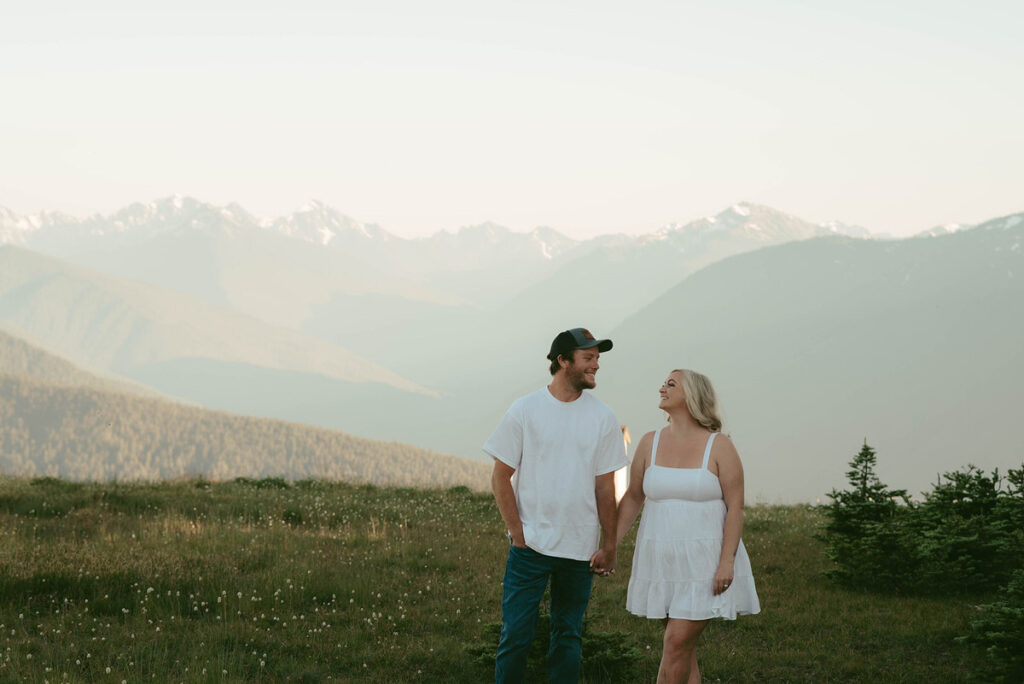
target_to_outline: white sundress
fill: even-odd
[[[741,539],[734,560],[734,578],[729,588],[717,596],[713,595],[713,581],[722,549],[726,508],[719,480],[707,467],[716,432],[709,436],[701,468],[680,468],[659,466],[655,463],[660,433],[658,429],[653,440],[650,465],[644,474],[643,489],[646,498],[636,541],[626,606],[629,612],[644,617],[661,619],[666,617],[696,620],[715,618],[735,619],[738,614],[755,614],[761,611],[748,556]]]

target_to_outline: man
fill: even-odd
[[[591,592],[592,572],[604,576],[614,572],[616,557],[616,509],[614,472],[628,464],[620,425],[610,408],[584,390],[595,388],[599,354],[613,348],[610,339],[598,340],[586,329],[576,328],[557,334],[548,353],[552,383],[515,401],[482,449],[494,458],[492,489],[511,541],[506,567],[502,605],[503,624],[496,659],[496,682],[523,682],[530,647],[536,626],[539,604],[550,579],[551,634],[547,663],[550,682],[577,682],[580,673],[582,620]]]

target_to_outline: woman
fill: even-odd
[[[659,408],[668,413],[669,425],[657,431],[645,434],[637,446],[630,472],[630,483],[618,509],[617,542],[621,541],[645,506],[637,537],[627,596],[627,610],[642,617],[665,619],[663,650],[658,676],[658,683],[700,682],[695,648],[698,637],[711,618],[735,619],[737,614],[756,614],[760,609],[749,560],[742,541],[744,487],[742,465],[732,441],[722,433],[713,387],[707,377],[690,370],[673,370],[661,387]]]

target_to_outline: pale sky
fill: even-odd
[[[944,1],[808,0],[458,2],[452,0],[298,1],[50,2],[0,3],[0,205],[21,213],[55,209],[82,216],[179,193],[217,204],[238,203],[259,216],[287,215],[314,197],[357,219],[409,238],[491,220],[521,231],[545,224],[577,238],[612,232],[640,233],[714,213],[742,200],[762,203],[813,221],[838,220],[901,236],[950,222],[970,223],[1024,210],[1024,2],[1017,0]]]

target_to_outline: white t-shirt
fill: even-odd
[[[614,471],[628,464],[619,423],[611,409],[591,394],[584,392],[573,402],[561,402],[545,387],[515,401],[482,448],[486,453],[515,469],[513,485],[527,546],[546,555],[587,561],[597,549],[600,541],[600,524],[597,511],[594,477]]]

